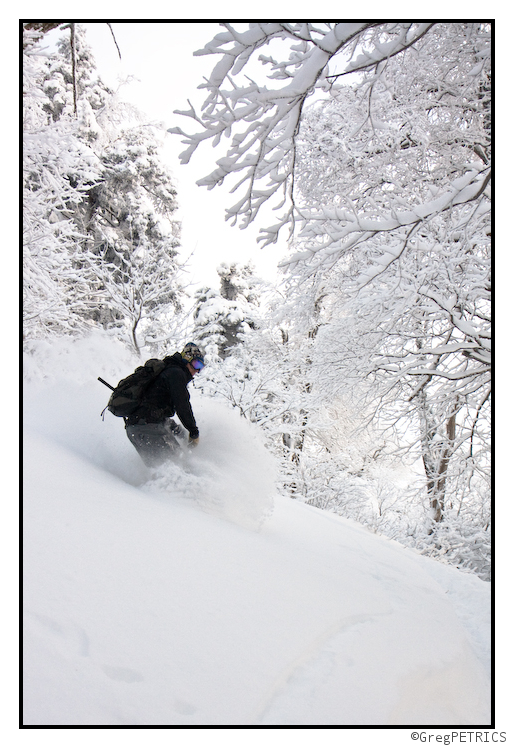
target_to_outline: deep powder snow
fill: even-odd
[[[489,633],[490,584],[419,555],[344,519],[276,494],[274,458],[264,449],[259,431],[226,406],[192,392],[192,402],[201,433],[201,444],[193,453],[186,450],[158,474],[150,474],[126,438],[121,419],[99,417],[109,395],[96,376],[116,382],[137,364],[120,345],[97,334],[85,340],[40,343],[26,359],[24,478],[24,725],[201,726],[291,726],[490,725]]]

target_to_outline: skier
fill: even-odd
[[[197,446],[199,439],[199,433],[191,406],[187,385],[204,366],[204,355],[196,343],[187,343],[182,352],[165,358],[166,367],[148,387],[144,394],[143,400],[134,413],[125,419],[125,424],[127,436],[138,452],[147,467],[154,467],[164,462],[177,448],[179,443],[174,435],[180,434],[182,428],[170,418],[176,414],[189,433],[189,446]]]

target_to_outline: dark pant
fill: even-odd
[[[171,428],[177,425],[172,422],[167,422],[163,423],[157,423],[129,425],[126,426],[126,432],[129,439],[136,449],[147,467],[154,467],[163,463],[179,448],[179,444],[176,438],[171,434]]]

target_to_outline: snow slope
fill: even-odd
[[[259,433],[224,406],[191,393],[202,442],[194,453],[185,453],[158,476],[151,476],[125,437],[122,422],[108,414],[103,422],[99,416],[109,394],[95,376],[116,382],[137,364],[116,344],[97,336],[84,341],[41,344],[26,361],[24,472],[24,724],[67,726],[290,726],[489,725],[489,584],[420,556],[349,521],[274,494],[274,461],[261,444]]]

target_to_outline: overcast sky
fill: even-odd
[[[193,57],[193,52],[201,48],[222,30],[217,22],[197,23],[178,22],[152,23],[111,22],[122,57],[121,62],[107,23],[85,23],[88,41],[96,60],[99,74],[107,85],[117,87],[117,81],[132,75],[139,80],[121,88],[120,97],[135,104],[152,120],[162,121],[166,127],[180,126],[187,131],[189,123],[187,118],[172,114],[175,109],[183,110],[188,108],[187,100],[200,105],[206,94],[196,88],[210,72],[217,58],[213,56]],[[211,191],[196,186],[195,181],[213,170],[216,158],[222,157],[223,142],[216,151],[207,143],[194,155],[189,165],[180,165],[178,155],[184,148],[180,136],[167,135],[166,159],[171,168],[177,184],[184,258],[194,251],[191,269],[193,282],[208,283],[218,286],[216,267],[220,262],[245,262],[251,259],[254,263],[258,274],[270,280],[274,278],[277,264],[287,251],[285,243],[262,249],[256,242],[258,231],[265,219],[243,231],[224,221],[224,209],[236,202],[236,195],[230,195],[224,186]]]

